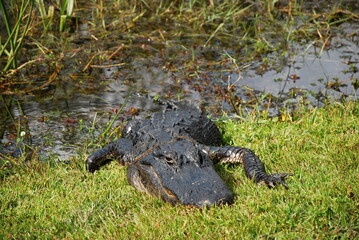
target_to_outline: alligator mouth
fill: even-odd
[[[127,176],[130,183],[132,185],[137,189],[141,191],[141,192],[145,192],[153,196],[157,197],[161,197],[163,200],[175,205],[179,203],[177,196],[170,190],[164,187],[158,175],[151,165],[142,165],[139,167],[131,165],[128,170]]]

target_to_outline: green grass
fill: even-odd
[[[181,206],[173,206],[160,200],[141,193],[128,184],[126,177],[126,168],[112,164],[93,175],[85,173],[84,163],[87,153],[82,153],[70,163],[40,163],[34,160],[26,166],[6,167],[1,168],[0,209],[0,239],[188,239],[354,239],[358,237],[359,135],[359,106],[356,101],[343,104],[334,103],[324,108],[303,109],[283,118],[269,118],[256,112],[240,117],[238,121],[222,118],[219,122],[228,144],[243,146],[253,149],[265,163],[269,172],[292,172],[296,175],[288,179],[289,190],[279,187],[271,190],[255,184],[246,178],[241,166],[218,165],[218,171],[236,194],[234,205],[205,209],[188,208]]]

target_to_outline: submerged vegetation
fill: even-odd
[[[353,101],[344,104],[332,103],[323,108],[308,109],[304,106],[294,113],[290,112],[279,118],[268,118],[267,113],[261,113],[257,110],[234,118],[223,117],[217,121],[224,133],[225,141],[229,144],[252,148],[263,160],[269,172],[288,171],[296,174],[288,180],[289,190],[279,187],[272,189],[256,185],[245,177],[242,166],[219,164],[217,170],[236,195],[234,205],[201,209],[178,206],[174,207],[158,199],[139,192],[129,185],[126,178],[126,168],[113,163],[92,175],[86,173],[83,162],[87,155],[88,143],[92,141],[91,133],[87,136],[88,142],[84,144],[77,156],[69,162],[41,162],[34,159],[25,163],[3,166],[0,171],[0,211],[0,239],[120,239],[217,239],[356,239],[359,235],[358,222],[359,127],[359,105]],[[101,129],[106,132],[106,125]]]
[[[216,56],[210,64],[227,71],[241,71],[254,59],[263,60],[263,66],[257,70],[261,72],[277,67],[274,62],[268,61],[267,54],[275,51],[277,56],[285,56],[289,59],[298,53],[291,46],[293,42],[306,45],[306,49],[314,45],[320,48],[319,53],[331,47],[331,40],[340,33],[346,37],[357,37],[358,32],[342,33],[338,32],[342,23],[359,22],[358,5],[357,1],[335,1],[328,8],[328,1],[321,3],[307,3],[295,0],[288,1],[270,0],[242,1],[226,0],[222,1],[202,0],[178,0],[174,1],[160,0],[151,1],[99,0],[91,2],[70,0],[45,2],[41,0],[11,0],[7,5],[1,0],[2,16],[6,25],[7,32],[2,34],[1,42],[0,69],[3,75],[0,79],[2,85],[0,91],[5,94],[13,94],[32,91],[52,82],[54,72],[62,72],[60,65],[69,66],[75,64],[81,71],[72,74],[91,74],[92,70],[105,65],[122,66],[118,64],[129,64],[128,59],[131,55],[130,50],[138,55],[145,54],[149,57],[159,53],[165,60],[162,66],[170,71],[177,71],[180,66],[173,62],[173,56],[168,54],[176,47],[181,47],[190,56],[185,63],[185,67],[198,76],[201,67],[206,64],[200,57],[204,50],[220,48],[224,56]],[[228,53],[243,64],[238,68],[232,64],[228,64]],[[42,75],[33,76],[31,69],[41,69]],[[73,62],[71,55],[81,57],[81,61]],[[79,49],[79,44],[86,46],[87,50]],[[137,43],[144,53],[138,53]],[[22,43],[26,45],[19,53]],[[9,15],[17,17],[9,20]],[[22,66],[16,65],[17,60]]]

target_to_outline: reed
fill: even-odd
[[[3,20],[6,28],[7,38],[5,42],[0,41],[0,60],[4,56],[6,56],[6,60],[3,67],[2,72],[7,72],[11,68],[16,68],[18,64],[18,55],[24,39],[28,32],[32,18],[31,12],[34,4],[33,0],[24,0],[22,1],[18,11],[14,16],[14,20],[15,24],[11,24],[11,20],[9,17],[9,12],[4,0],[0,0],[0,8],[2,15]]]
[[[60,32],[63,32],[65,30],[66,26],[66,22],[68,18],[72,16],[73,11],[75,2],[75,0],[65,0],[61,3],[60,8],[60,19],[59,28]]]

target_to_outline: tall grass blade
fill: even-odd
[[[117,112],[111,121],[107,126],[103,133],[101,135],[102,138],[106,137],[105,136],[111,128],[112,127],[114,123],[117,119],[119,115],[127,104],[128,100],[129,101],[131,91],[127,96],[124,102],[121,107]]]
[[[73,11],[74,7],[75,0],[68,0],[67,9],[67,16],[71,16]]]
[[[71,16],[73,11],[75,0],[65,0],[61,6],[60,11],[60,23],[59,28],[60,32],[63,32],[65,30],[66,26],[66,22],[67,18]]]
[[[205,42],[204,46],[208,46],[207,45],[216,34],[224,25],[224,23],[221,23],[211,35],[207,41]]]
[[[36,0],[37,5],[41,16],[44,29],[44,31],[48,31],[51,30],[52,23],[52,19],[50,13],[50,9],[54,7],[52,6],[49,7],[49,11],[47,12],[45,8],[44,0]]]
[[[7,30],[8,37],[4,44],[0,47],[0,57],[5,53],[8,57],[6,64],[2,71],[5,72],[11,67],[16,68],[17,66],[17,58],[18,52],[22,45],[25,36],[26,36],[31,20],[31,14],[33,7],[33,0],[27,0],[22,2],[20,8],[18,16],[16,22],[12,28],[10,24],[7,11],[3,0],[0,0],[0,9],[3,15],[3,19]],[[21,24],[24,18],[26,22],[23,28],[21,28]]]

